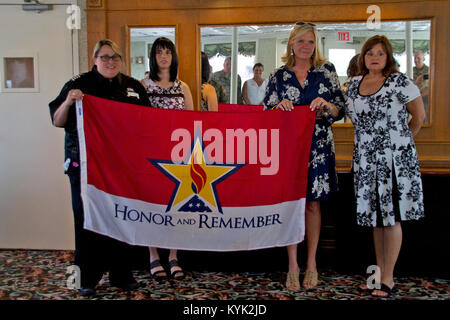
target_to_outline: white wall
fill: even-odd
[[[257,56],[255,62],[263,63],[264,67],[263,78],[268,79],[270,74],[276,67],[276,38],[262,38],[257,41]]]
[[[48,104],[59,92],[65,82],[69,80],[75,71],[72,67],[80,65],[72,62],[72,37],[73,31],[68,29],[65,24],[68,17],[65,5],[56,5],[52,11],[38,13],[22,11],[21,6],[0,6],[0,13],[0,56],[9,55],[15,52],[29,52],[38,54],[39,82],[40,90],[36,93],[0,93],[0,248],[65,249],[73,249],[73,217],[71,206],[69,182],[62,170],[64,130],[51,125]],[[87,64],[83,62],[79,67],[84,68]]]
[[[284,64],[281,60],[282,55],[284,55],[286,49],[286,45],[283,41],[286,39],[268,38],[260,38],[257,42],[257,56],[254,62],[261,62],[264,66],[263,78],[268,79],[271,72],[275,69],[280,67]]]
[[[282,57],[286,52],[287,44],[287,40],[289,39],[277,39],[277,56],[276,60],[277,60],[276,68],[279,68],[285,64],[281,61]]]
[[[130,49],[131,61],[131,76],[138,80],[139,80],[143,79],[147,70],[145,60],[149,60],[148,59],[146,55],[146,42],[142,41],[134,41],[132,42],[131,43]],[[143,57],[143,63],[141,64],[136,63],[136,57],[139,57],[137,56]]]

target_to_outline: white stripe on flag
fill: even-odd
[[[166,206],[149,203],[142,201],[115,196],[102,191],[91,185],[87,185],[87,191],[86,196],[83,200],[85,205],[85,228],[117,239],[135,245],[152,246],[171,249],[223,251],[250,250],[285,246],[303,241],[305,226],[305,198],[268,206],[242,207],[223,207],[223,214],[217,213],[165,212]]]

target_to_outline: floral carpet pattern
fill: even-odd
[[[100,300],[257,300],[372,300],[376,299],[367,294],[358,293],[357,286],[365,281],[364,276],[339,274],[331,270],[320,270],[320,281],[318,286],[310,291],[302,289],[297,292],[290,292],[284,286],[286,272],[259,273],[251,272],[232,273],[187,271],[187,278],[182,281],[169,280],[162,283],[158,283],[151,279],[148,271],[140,270],[133,272],[140,285],[138,289],[129,293],[110,286],[106,274],[98,286],[96,295],[89,299]],[[73,258],[73,252],[69,251],[6,250],[0,250],[0,300],[84,300],[88,298],[80,297],[75,289],[67,288],[69,274],[67,270]],[[389,299],[396,300],[450,300],[450,279],[419,278],[410,277],[406,278],[396,278],[396,290]]]

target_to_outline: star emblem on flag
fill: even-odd
[[[214,211],[223,213],[216,187],[217,185],[242,167],[245,164],[223,164],[209,163],[206,155],[204,151],[205,149],[201,136],[196,135],[191,147],[191,151],[186,160],[181,163],[165,160],[148,159],[152,164],[171,180],[176,184],[166,210],[168,213],[173,207],[179,211],[190,212],[210,212]]]

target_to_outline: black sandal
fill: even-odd
[[[374,289],[370,289],[366,284],[362,284],[358,286],[357,289],[361,294],[366,294],[370,295],[371,293]]]
[[[150,263],[150,273],[151,277],[159,282],[159,281],[163,281],[168,279],[167,275],[165,270],[161,270],[157,271],[154,273],[151,272],[151,270],[157,267],[162,267],[162,266],[159,259],[157,259]],[[163,276],[159,275],[161,274],[165,274]]]
[[[179,267],[178,260],[174,259],[170,261],[169,262],[169,266],[171,273],[172,278],[175,280],[182,280],[185,278],[185,274],[183,270],[177,270],[172,272],[172,268],[175,267]],[[176,275],[179,273],[181,273],[181,275]]]
[[[382,288],[373,290],[371,295],[374,297],[381,298],[389,298],[393,292],[394,291],[394,287],[390,288],[386,285],[383,283],[381,283],[381,287]],[[380,291],[384,293],[386,293],[386,295],[384,295],[376,294],[375,291]]]

